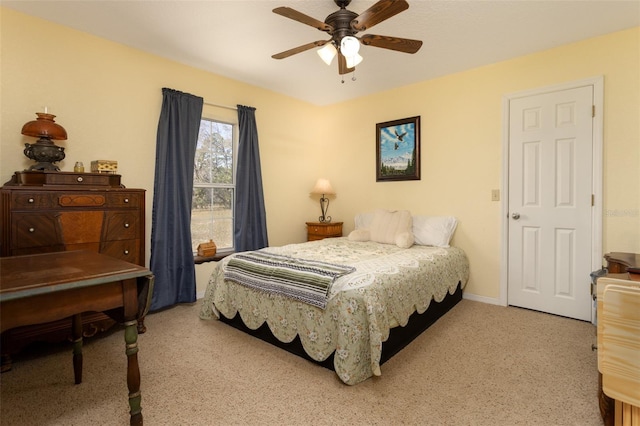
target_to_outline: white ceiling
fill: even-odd
[[[375,34],[423,40],[423,47],[414,55],[379,48],[363,46],[360,53],[365,59],[357,68],[354,82],[351,74],[345,75],[343,84],[335,62],[329,67],[323,63],[313,49],[281,60],[272,59],[271,55],[307,43],[330,38],[327,34],[312,27],[272,13],[274,7],[287,6],[321,21],[338,8],[332,0],[213,0],[201,1],[179,0],[170,1],[58,0],[0,0],[2,6],[64,25],[195,67],[320,105],[326,105],[488,64],[640,25],[640,0],[548,0],[544,1],[516,0],[487,1],[481,0],[409,0],[409,9],[359,34]],[[347,8],[359,14],[374,4],[375,0],[354,0]]]

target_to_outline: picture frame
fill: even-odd
[[[376,181],[395,181],[420,180],[421,165],[420,156],[420,116],[406,118],[376,124]]]

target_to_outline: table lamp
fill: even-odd
[[[67,135],[66,130],[54,121],[55,115],[48,114],[45,107],[45,113],[36,113],[37,119],[26,123],[23,127],[21,133],[24,135],[39,138],[35,144],[25,143],[24,154],[29,158],[37,162],[37,164],[31,166],[28,170],[48,170],[59,171],[60,169],[52,163],[63,160],[65,157],[64,148],[56,145],[52,140],[67,140]]]
[[[334,195],[336,194],[328,180],[320,177],[317,181],[310,194],[321,195],[320,202],[321,212],[322,214],[319,218],[319,222],[324,223],[331,222],[331,217],[326,214],[329,204],[329,200],[324,196],[329,195]]]

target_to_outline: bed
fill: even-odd
[[[447,245],[455,228],[455,219],[448,226],[444,237],[435,246],[433,240],[428,246],[416,227],[425,222],[422,217],[411,217],[409,212],[403,214],[404,220],[398,220],[397,212],[377,211],[370,214],[356,216],[356,228],[349,236],[267,248],[254,252],[236,253],[220,261],[211,275],[200,311],[200,318],[239,321],[250,330],[266,330],[279,342],[288,343],[297,340],[308,358],[321,363],[333,359],[333,368],[340,379],[349,386],[381,374],[381,364],[384,360],[383,347],[393,340],[393,332],[398,331],[410,334],[402,338],[386,353],[393,353],[422,331],[425,321],[431,323],[458,302],[469,275],[469,264],[463,249]],[[313,269],[317,273],[316,265],[327,265],[333,274],[324,297],[309,297],[297,294],[298,288],[289,293],[285,291],[271,291],[270,278],[258,279],[251,267],[255,287],[234,275],[243,263],[256,261],[265,263],[296,262],[287,272]],[[383,235],[376,231],[376,217],[385,215]],[[435,316],[427,314],[438,305],[444,305]],[[417,330],[409,322],[421,317]]]

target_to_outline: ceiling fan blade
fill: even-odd
[[[423,41],[410,39],[368,34],[360,38],[361,43],[366,46],[371,46],[393,50],[412,54],[417,52],[422,47]]]
[[[409,8],[409,5],[406,0],[380,0],[368,9],[352,20],[351,25],[352,28],[358,31],[363,31]]]
[[[339,52],[337,56],[338,56],[338,62],[339,74],[342,75],[347,74],[354,71],[356,69],[354,68],[348,68],[347,65],[345,56],[343,54]]]
[[[300,53],[315,47],[320,47],[324,45],[331,40],[326,40],[324,41],[317,41],[296,47],[276,54],[272,55],[272,58],[277,59],[283,59],[298,53]]]
[[[279,7],[274,9],[273,8],[273,12],[280,15],[316,28],[322,31],[328,32],[333,31],[333,27],[323,22],[288,7]]]

